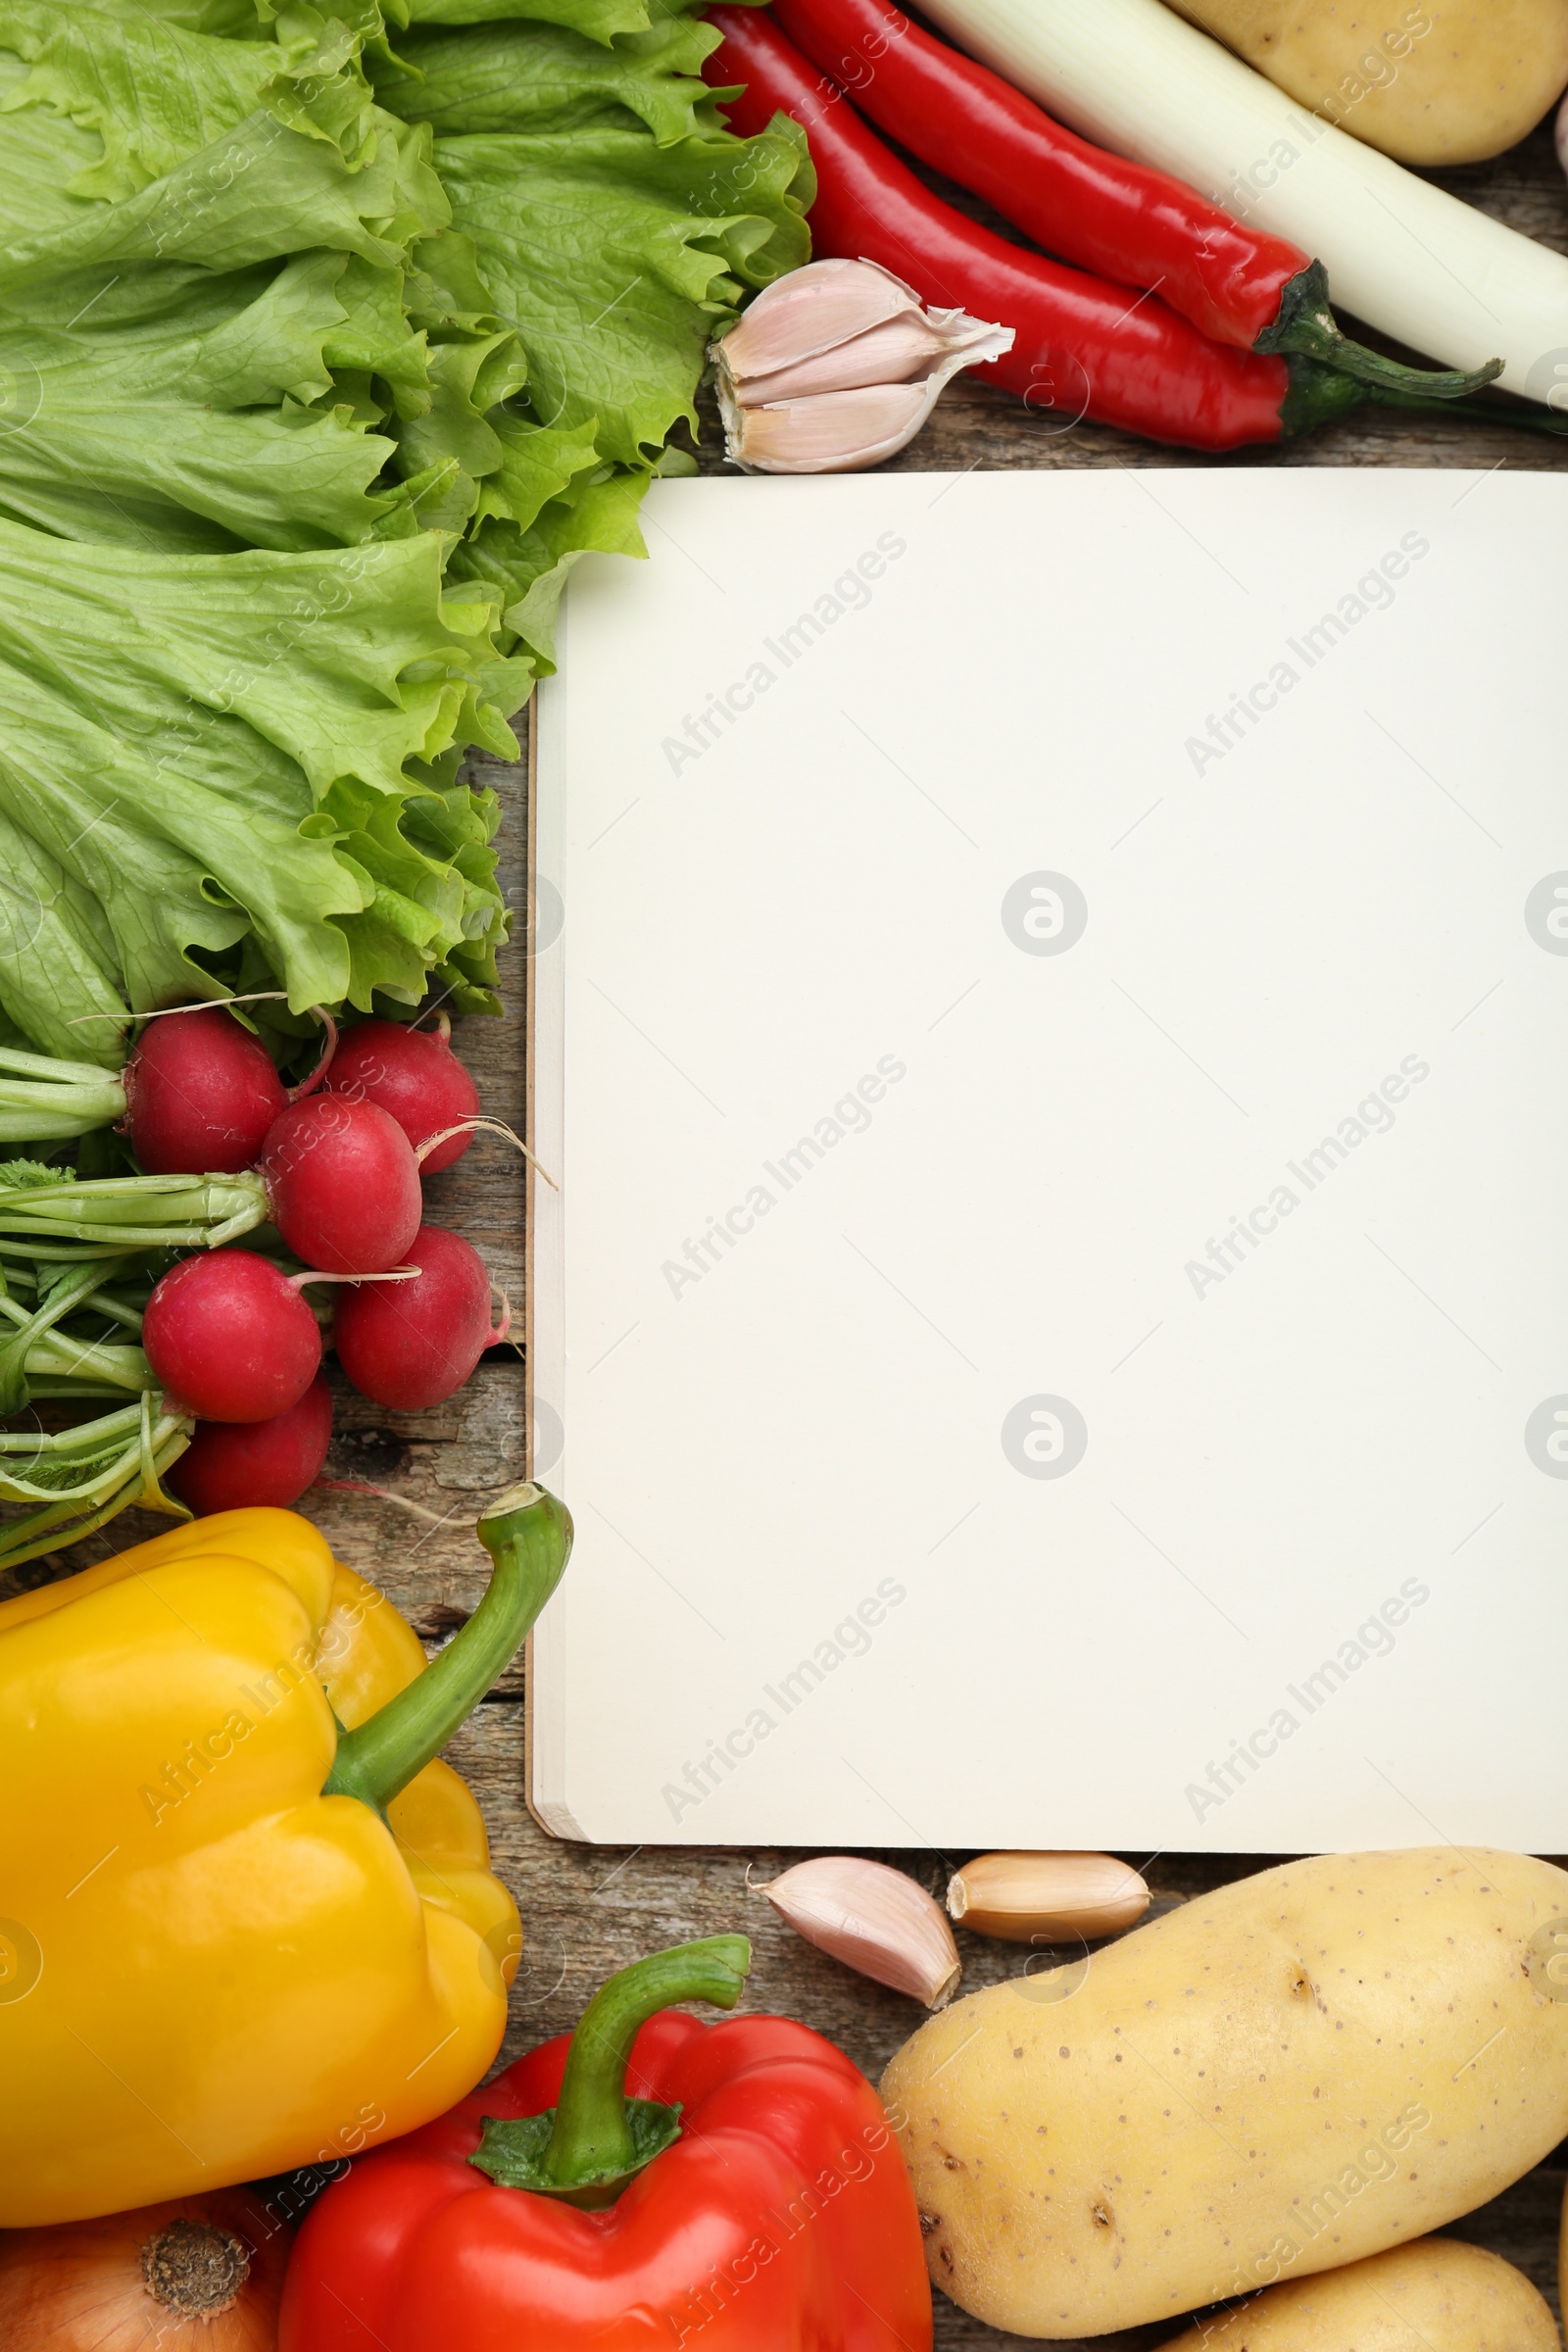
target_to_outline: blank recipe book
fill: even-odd
[[[648,564],[588,558],[570,582],[557,676],[540,689],[532,815],[532,1147],[560,1189],[531,1188],[533,1467],[574,1511],[576,1554],[532,1642],[530,1802],[552,1832],[600,1841],[1289,1850],[1446,1842],[1568,1848],[1561,1692],[1568,1625],[1568,789],[1562,648],[1568,602],[1568,482],[1502,471],[1120,469],[656,482],[647,505]]]

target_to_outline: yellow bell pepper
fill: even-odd
[[[66,2222],[187,2195],[355,2152],[438,2116],[478,2082],[499,2048],[521,1936],[513,1898],[492,1875],[480,1810],[458,1776],[434,1757],[514,1653],[561,1576],[570,1545],[569,1516],[543,1489],[523,1486],[492,1503],[477,1527],[495,1567],[475,1615],[433,1663],[385,1596],[333,1559],[323,1537],[296,1513],[258,1508],[202,1519],[0,1607],[0,2226]]]

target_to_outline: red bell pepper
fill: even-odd
[[[931,2352],[931,2302],[917,2211],[900,2153],[872,2087],[832,2045],[795,2021],[754,2015],[708,2027],[665,2004],[699,1999],[733,2008],[751,1960],[744,1937],[718,1937],[657,1954],[612,1977],[589,2005],[575,2034],[545,2043],[433,2124],[357,2162],[313,2210],[298,2239],[285,2289],[278,2352]]]

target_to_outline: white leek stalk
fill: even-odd
[[[1546,403],[1568,375],[1568,260],[1502,225],[1314,115],[1156,0],[921,0],[926,13],[960,44],[1072,126],[1101,144],[1179,176],[1239,219],[1287,238],[1326,265],[1335,302],[1416,350],[1469,371],[1500,356],[1504,388]]]

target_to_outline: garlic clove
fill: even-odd
[[[1007,1851],[983,1855],[952,1876],[947,1901],[950,1916],[978,1933],[1009,1941],[1049,1943],[1078,1938],[1089,1940],[1114,1936],[1137,1923],[1151,1904],[1150,1890],[1138,1872],[1109,1856],[1095,1853]]]
[[[962,1967],[950,1926],[932,1896],[904,1873],[886,1865],[851,1856],[828,1856],[800,1863],[760,1890],[804,1939],[861,1974],[922,2002],[929,2010],[945,2006],[958,1984]]]
[[[722,353],[733,377],[770,373],[828,349],[887,320],[907,314],[920,317],[922,307],[913,291],[873,263],[847,260],[811,262],[776,279],[754,299],[741,318],[713,350]]]
[[[960,311],[924,311],[910,289],[873,264],[828,260],[790,273],[760,294],[730,333],[711,347],[728,457],[747,470],[786,474],[862,470],[898,453],[922,426],[955,372],[1001,358],[1014,342],[1013,330],[970,318]]]
[[[733,425],[727,416],[729,456],[747,469],[777,473],[814,473],[862,469],[897,452],[915,434],[933,404],[925,387],[895,384],[860,388],[757,408],[736,408]]]
[[[734,384],[735,397],[742,406],[758,406],[828,392],[907,382],[954,349],[967,350],[995,332],[985,322],[962,318],[959,334],[938,330],[916,313],[884,322],[806,360],[763,376],[747,376]]]

